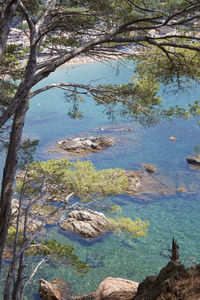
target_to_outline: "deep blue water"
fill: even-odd
[[[71,267],[59,265],[45,265],[37,272],[36,283],[40,277],[51,280],[57,276],[61,276],[72,285],[75,293],[85,293],[95,290],[100,282],[107,276],[121,277],[137,281],[143,280],[146,276],[156,274],[168,261],[168,250],[171,246],[171,240],[174,235],[180,247],[181,261],[187,265],[200,262],[200,223],[199,219],[200,211],[200,191],[199,187],[200,169],[191,168],[186,161],[186,157],[192,154],[195,146],[200,142],[199,126],[194,118],[189,120],[177,119],[170,121],[163,120],[153,127],[145,128],[132,120],[125,121],[118,118],[113,122],[107,119],[102,107],[96,106],[91,98],[80,106],[83,113],[83,120],[71,120],[67,115],[67,110],[69,106],[65,101],[63,91],[54,89],[46,92],[32,99],[24,130],[24,137],[38,138],[40,141],[35,158],[44,160],[58,156],[47,151],[53,148],[56,141],[68,137],[72,137],[80,135],[99,135],[104,133],[98,131],[98,127],[132,127],[133,131],[123,132],[108,132],[119,141],[114,146],[101,152],[88,155],[87,159],[92,161],[96,168],[100,169],[104,168],[117,167],[132,170],[140,170],[142,163],[149,163],[155,165],[159,171],[158,175],[164,177],[168,184],[175,191],[170,195],[145,195],[145,197],[121,195],[113,197],[112,201],[122,206],[124,215],[132,218],[136,216],[149,221],[148,236],[137,240],[130,240],[123,233],[118,236],[113,233],[108,234],[92,242],[87,242],[77,236],[64,234],[55,227],[49,228],[48,235],[66,244],[72,244],[75,248],[75,253],[79,255],[81,259],[85,260],[95,254],[99,255],[101,262],[99,267],[91,268],[89,273],[82,278],[74,273]],[[117,72],[110,64],[95,63],[62,68],[41,83],[38,87],[49,83],[62,81],[87,83],[93,81],[100,83],[107,82],[116,82],[128,81],[133,71],[133,66],[118,66]],[[186,105],[199,97],[200,86],[178,95],[169,94],[164,97],[167,103],[174,104],[179,103]],[[178,187],[184,187],[187,192],[183,193],[177,191]],[[178,141],[170,141],[169,136],[175,136]],[[31,298],[39,299],[38,295],[34,294]]]

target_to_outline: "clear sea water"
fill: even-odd
[[[88,155],[86,159],[91,160],[97,169],[118,167],[130,170],[140,170],[142,163],[149,163],[155,165],[159,171],[159,175],[164,176],[174,191],[171,195],[145,195],[145,197],[121,195],[112,198],[113,202],[121,205],[125,216],[134,218],[136,216],[149,221],[148,236],[133,241],[123,234],[117,235],[110,233],[92,241],[86,241],[76,235],[64,234],[56,227],[49,228],[48,236],[66,244],[72,244],[75,248],[75,253],[83,260],[97,257],[98,262],[96,267],[92,267],[87,275],[83,277],[78,276],[70,266],[52,264],[46,264],[38,271],[35,282],[29,290],[29,299],[40,299],[37,290],[39,277],[50,281],[58,275],[73,285],[74,294],[85,293],[96,290],[100,282],[107,277],[120,277],[136,281],[141,281],[147,276],[155,274],[167,263],[173,235],[178,242],[180,249],[181,261],[188,266],[195,263],[200,263],[200,190],[199,186],[200,174],[200,169],[190,167],[186,161],[186,157],[192,154],[196,144],[200,143],[200,129],[195,119],[186,120],[178,119],[171,121],[164,120],[152,127],[143,127],[133,120],[125,121],[119,118],[114,121],[108,120],[103,108],[95,105],[92,99],[87,99],[86,103],[80,104],[83,112],[83,120],[72,120],[68,117],[67,112],[69,106],[65,101],[63,91],[54,89],[46,92],[32,99],[24,130],[24,138],[36,138],[40,140],[35,157],[37,159],[45,160],[58,157],[58,155],[47,152],[55,146],[56,141],[69,137],[89,135],[100,135],[104,133],[98,131],[98,127],[118,127],[123,128],[132,127],[133,131],[121,132],[114,131],[107,134],[114,137],[119,141],[114,146],[100,152]],[[46,79],[40,85],[63,81],[80,83],[127,82],[133,73],[133,67],[129,63],[128,68],[115,62],[114,65],[117,69],[108,64],[96,63],[63,67]],[[184,106],[198,98],[200,87],[196,86],[187,92],[176,94],[169,94],[164,97],[167,103],[174,104],[180,103]],[[181,193],[176,190],[180,187],[184,187],[187,192]],[[170,136],[176,137],[178,141],[169,141]]]

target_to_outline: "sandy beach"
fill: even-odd
[[[133,55],[137,55],[141,54],[142,51],[137,49],[132,49],[127,52],[123,51],[119,51],[119,53],[114,55],[110,55],[106,57],[104,56],[96,56],[90,57],[92,56],[82,56],[80,55],[75,57],[61,66],[59,68],[71,65],[81,64],[97,62],[110,61],[122,59],[125,59]],[[45,61],[49,59],[55,58],[58,56],[49,56],[51,57],[45,56],[47,57],[42,57],[38,58],[38,61],[41,62]]]

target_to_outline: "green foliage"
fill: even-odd
[[[110,215],[118,213],[122,213],[122,209],[121,206],[113,204],[112,205],[108,205],[110,206],[104,208],[104,211],[108,213]]]
[[[17,47],[19,46],[12,44],[14,45],[8,45],[4,54],[3,58],[1,59],[0,66],[0,109],[3,110],[9,105],[10,101],[10,100],[14,95],[17,89],[18,85],[18,80],[22,78],[23,72],[23,67],[22,67],[19,59],[20,57],[20,47]]]
[[[188,114],[189,118],[191,116],[198,117],[200,114],[200,105],[198,100],[197,100],[193,103],[195,104],[189,104],[189,109]]]
[[[20,56],[22,55],[21,48],[21,47],[15,44],[11,44],[6,47],[6,50],[2,59],[1,58],[0,67],[0,73],[1,77],[5,79],[12,78],[12,82],[18,80],[22,78],[23,72],[23,68],[20,61]]]
[[[132,238],[136,238],[147,235],[147,229],[149,225],[149,223],[148,221],[144,221],[139,218],[135,218],[135,220],[130,219],[132,218],[127,218],[123,216],[119,216],[115,218],[109,218],[110,224],[111,222],[110,229],[113,231],[117,233],[121,232],[121,231],[127,234],[128,236]]]
[[[21,144],[19,154],[18,167],[21,169],[25,168],[28,164],[32,163],[34,159],[33,156],[36,150],[36,148],[39,142],[39,140],[35,140],[25,139]]]
[[[8,229],[8,233],[6,239],[6,244],[8,247],[12,247],[15,237],[16,233],[16,228],[14,226],[10,226]],[[23,239],[21,235],[21,232],[19,232],[18,235],[18,245],[20,245],[21,244]]]
[[[79,275],[84,276],[89,270],[88,264],[80,260],[78,256],[73,253],[74,249],[75,248],[70,245],[64,245],[60,243],[55,240],[37,240],[31,242],[29,247],[26,250],[26,255],[42,255],[46,257],[51,260],[57,260],[57,262],[68,265],[70,264]],[[14,246],[13,245],[15,238],[16,232],[16,228],[12,226],[10,226],[8,230],[8,232],[6,240],[6,244],[10,249]],[[18,246],[19,248],[22,242],[23,242],[23,238],[21,232],[19,232],[18,235]]]
[[[42,12],[44,12],[45,7],[44,4],[45,1],[43,0],[23,0],[23,3],[27,10],[33,15],[39,17]]]
[[[27,255],[35,255],[39,254],[53,259],[57,258],[58,261],[62,262],[62,264],[64,264],[68,265],[68,264],[72,265],[76,272],[82,276],[83,276],[89,271],[89,267],[87,263],[81,261],[78,257],[78,256],[73,253],[74,249],[71,245],[63,245],[55,240],[49,240],[45,241],[40,241],[36,243],[34,241],[26,252]]]
[[[88,200],[93,196],[102,198],[106,198],[109,195],[119,194],[123,193],[127,186],[128,180],[124,173],[124,171],[118,168],[114,169],[96,170],[92,163],[89,161],[81,161],[71,162],[66,159],[61,159],[57,160],[49,160],[45,162],[38,161],[30,164],[27,177],[35,180],[26,184],[26,192],[29,194],[38,194],[45,177],[45,184],[46,192],[51,195],[61,199],[72,193],[82,200]],[[19,178],[16,183],[18,192],[19,192],[23,183],[23,179]]]
[[[197,144],[194,149],[193,154],[195,157],[200,158],[200,144]]]
[[[199,56],[200,54],[188,49],[184,49],[176,48],[172,50],[170,47],[163,47],[163,49],[169,52],[168,57],[164,51],[156,47],[152,46],[152,48],[145,51],[142,56],[138,56],[136,59],[136,70],[140,76],[144,76],[144,74],[150,79],[156,80],[160,83],[167,85],[174,83],[178,84],[178,88],[181,86],[187,88],[190,84],[191,79],[200,80],[200,61]],[[182,39],[181,38],[181,42],[187,44],[185,45],[199,46],[199,42],[192,42]],[[177,40],[169,39],[169,42],[177,42]],[[184,35],[184,32],[181,33]],[[158,41],[161,42],[162,40]]]
[[[68,114],[72,119],[81,119],[83,116],[82,112],[79,109],[79,104],[80,102],[84,102],[84,97],[83,97],[78,94],[77,93],[77,89],[76,87],[72,93],[65,93],[65,99],[67,103],[72,103],[72,105],[69,109]]]

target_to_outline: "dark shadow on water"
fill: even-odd
[[[80,243],[81,245],[86,246],[90,246],[97,243],[100,243],[112,233],[110,232],[109,232],[102,234],[97,237],[92,239],[93,238],[85,238],[74,232],[70,231],[65,231],[59,228],[58,231],[58,233],[63,235],[68,238],[72,241],[76,241]]]
[[[34,300],[42,300],[42,299],[39,294],[40,293],[36,294],[33,294]]]

